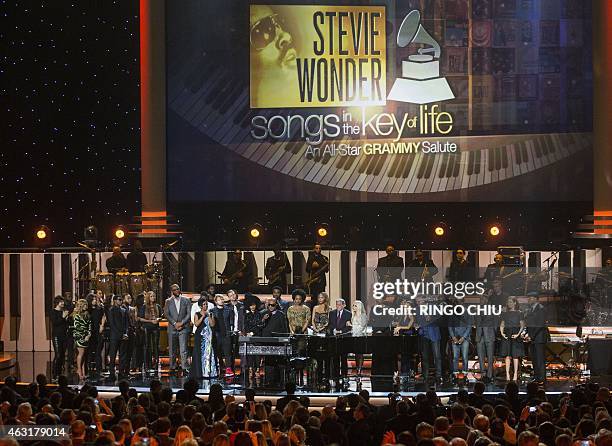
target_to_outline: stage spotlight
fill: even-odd
[[[326,238],[329,234],[329,225],[325,223],[318,225],[316,229],[316,233],[318,238]]]
[[[496,224],[495,224],[489,227],[489,233],[490,235],[495,237],[499,235],[501,232],[500,226],[499,226]]]
[[[34,234],[34,242],[36,246],[41,247],[48,247],[51,243],[51,231],[46,225],[41,225],[35,229]]]
[[[263,228],[260,224],[256,223],[249,230],[249,234],[251,238],[251,239],[256,240],[263,236]]]
[[[446,235],[447,233],[447,226],[444,222],[440,222],[435,225],[434,226],[434,235],[437,237],[442,237]]]
[[[118,227],[117,229],[116,227],[114,234],[115,238],[119,240],[123,239],[126,235],[126,233],[123,227]]]
[[[36,234],[37,239],[42,240],[46,239],[48,234],[48,232],[47,228],[43,226],[37,229]]]

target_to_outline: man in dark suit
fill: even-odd
[[[120,365],[119,369],[120,377],[124,377],[128,375],[129,371],[129,366],[127,352],[128,342],[128,313],[123,306],[123,297],[120,295],[113,295],[112,306],[109,311],[108,321],[110,330],[109,353],[109,368],[110,374],[109,378],[116,381],[115,366],[115,362],[118,352]]]
[[[262,319],[265,325],[262,330],[262,337],[281,337],[288,334],[288,324],[286,316],[278,307],[278,303],[274,298],[270,298],[267,303],[267,311],[264,312]],[[277,385],[283,381],[283,375],[280,371],[285,367],[284,358],[269,356],[265,358],[264,373],[265,371],[265,381],[267,385]]]
[[[481,380],[485,383],[491,382],[493,380],[495,356],[495,346],[496,334],[499,328],[499,317],[492,315],[476,315],[474,320],[475,326],[475,336],[481,376]],[[490,299],[487,295],[480,296],[480,305],[491,304]],[[485,372],[485,360],[487,364],[487,368]]]
[[[189,326],[191,315],[191,301],[181,294],[180,288],[178,284],[172,284],[170,288],[173,295],[165,300],[164,313],[168,321],[168,339],[170,362],[170,373],[176,371],[176,359],[175,342],[178,338],[181,363],[181,368],[187,373],[189,369],[187,365],[188,350]]]
[[[545,352],[545,347],[550,338],[546,321],[544,305],[538,301],[538,296],[537,292],[529,293],[528,303],[528,307],[525,313],[525,322],[527,329],[528,338],[531,342],[531,352],[534,374],[534,381],[540,383],[544,383],[546,379]]]
[[[238,299],[237,291],[230,289],[227,294],[229,299],[228,307],[229,307],[231,314],[230,332],[231,346],[231,355],[230,366],[233,372],[235,360],[239,355],[239,336],[245,334],[244,328],[245,314],[244,306]]]
[[[226,305],[222,294],[217,294],[214,298],[215,307],[211,310],[216,323],[213,328],[216,353],[217,358],[221,371],[225,370],[225,376],[233,376],[233,371],[231,357],[231,340],[233,320],[233,312],[230,304]]]
[[[378,261],[376,270],[379,282],[394,282],[398,279],[401,279],[401,275],[404,268],[404,262],[403,258],[399,256],[393,245],[388,244],[385,251],[387,255],[378,259]]]
[[[330,311],[328,330],[329,334],[334,336],[345,335],[351,331],[351,320],[352,316],[351,312],[345,309],[346,305],[344,299],[338,298],[335,304],[337,309]],[[346,355],[338,355],[332,358],[331,367],[332,378],[337,381],[340,376],[345,376],[348,372],[348,364]]]

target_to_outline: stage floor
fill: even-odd
[[[52,352],[22,352],[14,353],[6,352],[5,356],[14,358],[14,366],[0,370],[0,377],[4,377],[10,374],[16,376],[20,382],[33,382],[37,374],[41,373],[51,377]],[[427,390],[432,386],[427,386],[418,379],[409,382],[394,388],[391,383],[382,389],[378,388],[373,391],[370,377],[366,375],[361,378],[361,388],[369,391],[372,397],[386,397],[389,392],[397,390],[403,395],[412,396]],[[140,375],[133,375],[129,380],[129,384],[140,392],[148,391],[151,379],[159,379],[164,385],[172,387],[176,391],[182,389],[184,382],[190,377],[171,376],[164,372],[160,376],[152,377],[144,377]],[[580,376],[553,376],[548,379],[546,385],[546,392],[550,394],[557,394],[570,391],[577,383],[586,382],[590,377],[584,373]],[[244,394],[244,386],[241,378],[237,376],[233,379],[200,380],[200,389],[198,394],[206,395],[211,384],[218,383],[222,385],[225,393],[240,396]],[[359,390],[356,377],[349,370],[349,390],[340,392],[335,391],[323,392],[308,390],[298,390],[295,394],[308,396],[312,398],[322,398],[327,399]],[[473,375],[469,373],[467,382],[462,387],[449,383],[435,386],[436,391],[441,395],[454,394],[461,388],[471,391],[476,381]],[[97,386],[99,391],[112,394],[117,391],[116,383],[104,378],[99,380],[86,381]],[[485,393],[490,394],[502,393],[505,383],[502,379],[493,383],[487,384]],[[268,396],[273,397],[282,393],[282,387],[275,389],[256,387],[256,394],[262,397]],[[612,377],[592,377],[593,381],[608,385],[612,382]],[[81,384],[75,373],[68,375],[70,384],[77,386]],[[524,375],[524,380],[520,384],[520,391],[524,393],[529,377]]]

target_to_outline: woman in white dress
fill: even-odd
[[[352,328],[352,336],[357,337],[366,336],[367,328],[367,323],[368,319],[366,311],[364,305],[360,300],[357,300],[351,305],[352,315],[350,323]],[[363,364],[363,354],[355,354],[355,358],[357,367],[357,374],[361,375]]]

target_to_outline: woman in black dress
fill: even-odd
[[[524,352],[523,337],[525,333],[525,324],[523,314],[518,308],[518,303],[515,297],[510,297],[507,302],[506,310],[502,314],[500,326],[500,332],[502,337],[501,344],[501,355],[505,357],[506,380],[510,382],[510,370],[511,358],[513,363],[514,369],[513,381],[518,381],[519,359],[524,356]]]
[[[247,309],[245,312],[245,331],[248,336],[261,336],[261,331],[264,325],[264,322],[259,308],[261,301],[255,296],[251,295],[246,297],[246,303]],[[254,379],[257,373],[260,361],[260,357],[256,355],[249,355],[247,359],[247,368],[249,379]]]

